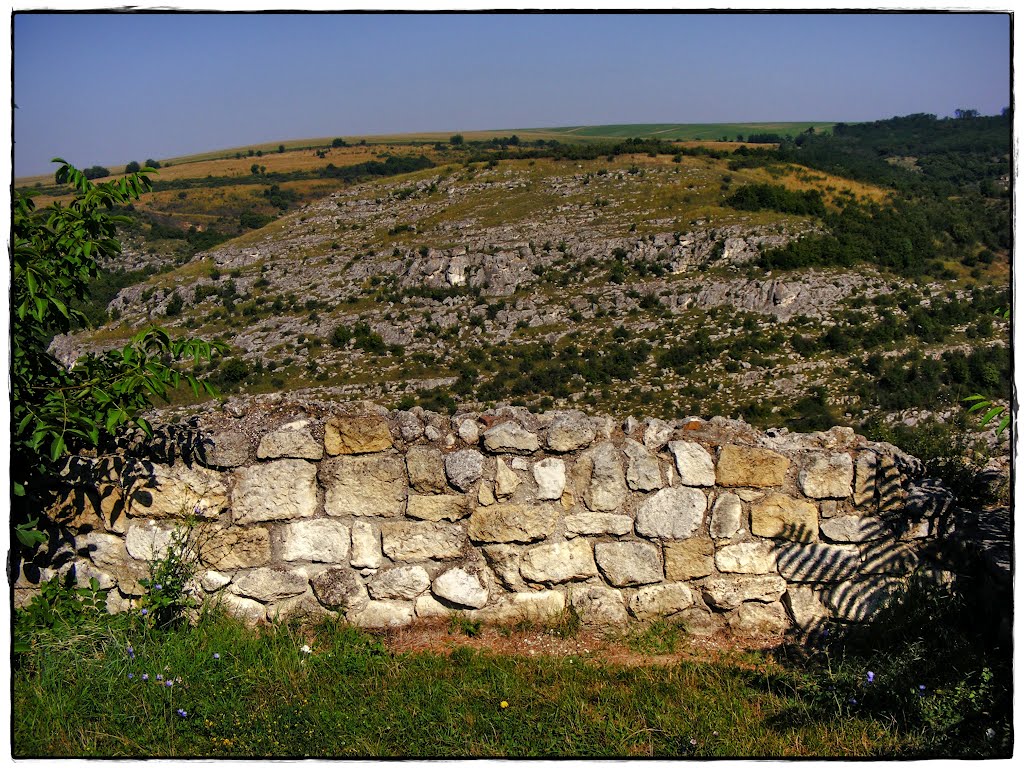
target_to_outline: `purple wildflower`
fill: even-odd
[[[162,674],[157,674],[156,676],[156,680],[158,681],[162,681],[163,679],[163,678]]]
[[[220,654],[215,652],[213,655],[213,657],[215,660],[219,660],[220,658]]]
[[[148,673],[144,673],[141,678],[143,681],[147,681],[149,680],[149,676]]]
[[[177,713],[180,717],[185,718],[187,717],[187,711],[183,709],[179,708],[178,710],[177,708]]]
[[[129,680],[135,679],[134,678],[134,674],[129,672],[127,676]]]
[[[128,646],[127,651],[127,652],[130,657],[130,658],[134,659],[136,655],[134,649],[130,646]]]
[[[173,686],[173,682],[174,681],[168,680],[165,682],[165,686],[169,688]]]
[[[875,673],[872,671],[868,671],[867,674],[867,681],[869,684],[874,682],[875,678]]]
[[[140,614],[142,616],[146,616],[148,615],[148,611],[146,608],[142,608],[144,609],[141,609]]]

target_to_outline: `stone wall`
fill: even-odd
[[[671,616],[695,633],[770,635],[813,628],[825,620],[864,621],[915,568],[940,572],[928,560],[952,510],[952,498],[922,475],[920,462],[888,444],[873,443],[843,427],[812,435],[758,430],[732,420],[614,420],[575,412],[533,414],[517,407],[449,417],[419,410],[389,412],[369,404],[346,406],[287,401],[279,397],[226,408],[158,429],[157,439],[136,438],[111,457],[77,457],[67,466],[67,494],[53,514],[63,525],[44,561],[20,564],[15,601],[23,602],[40,580],[73,567],[78,581],[98,578],[113,611],[129,609],[141,595],[150,560],[161,555],[184,515],[195,514],[203,561],[195,590],[252,622],[297,613],[338,612],[360,627],[398,626],[456,611],[473,618],[498,621],[548,617],[573,607],[585,622],[604,624]]]

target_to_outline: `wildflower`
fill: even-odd
[[[857,705],[857,700],[854,698],[850,698],[849,700],[849,704],[855,706]]]
[[[695,746],[697,745],[697,741],[695,738],[691,738],[690,741],[691,746]]]
[[[149,680],[149,676],[148,673],[144,673],[141,678],[144,682]]]
[[[165,686],[169,688],[173,686],[173,684],[174,684],[172,680],[168,680],[165,682]]]
[[[148,615],[148,611],[146,608],[142,608],[140,612],[140,615],[144,617]]]
[[[306,644],[305,644],[300,648],[300,652],[301,652],[308,655],[312,653],[312,649]]]
[[[134,674],[129,672],[127,676],[129,680],[135,679],[134,678]]]
[[[867,674],[867,682],[870,684],[874,682],[875,678],[875,673],[872,671],[868,671]]]
[[[133,648],[129,646],[128,645],[127,652],[130,657],[130,658],[134,659],[136,655]]]
[[[220,658],[220,654],[215,652],[213,655],[213,657],[215,660],[219,660]]]
[[[927,687],[923,684],[922,684],[918,686],[918,695],[923,697],[925,692],[926,688]]]
[[[187,717],[187,711],[183,709],[179,708],[178,710],[177,708],[177,713],[180,717],[185,718]]]
[[[500,703],[501,708],[507,708],[509,705],[508,701],[502,700]]]
[[[156,676],[156,680],[158,681],[162,681],[163,679],[163,678],[162,674],[157,674]]]
[[[158,583],[154,585],[154,589],[158,591],[161,590],[162,590],[162,585]]]

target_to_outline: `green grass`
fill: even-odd
[[[76,619],[50,628],[20,619],[12,677],[13,751],[14,757],[556,757],[983,757],[1010,755],[1009,656],[979,626],[970,626],[969,602],[918,591],[893,608],[880,626],[867,633],[836,634],[822,645],[766,651],[680,653],[666,664],[619,665],[586,655],[521,657],[474,650],[465,643],[483,631],[474,621],[452,621],[448,629],[451,641],[434,652],[397,652],[386,640],[329,618],[304,627],[292,621],[254,631],[216,612],[202,616],[196,626],[164,631],[147,628],[138,616],[93,617],[86,613],[56,612]],[[648,656],[686,650],[690,641],[681,626],[665,621],[627,631],[616,641]],[[547,633],[574,638],[581,629],[567,618]],[[500,629],[501,637],[530,628]]]

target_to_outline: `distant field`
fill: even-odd
[[[830,130],[835,123],[829,122],[777,122],[773,123],[721,123],[691,124],[630,124],[539,129],[543,132],[573,138],[609,139],[614,138],[657,138],[671,140],[716,140],[725,137],[732,140],[738,135],[747,136],[752,133],[771,133],[794,136],[813,127],[815,131]],[[524,130],[520,135],[533,136],[533,130]]]

